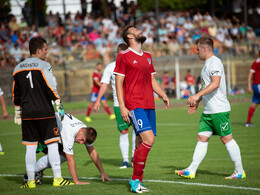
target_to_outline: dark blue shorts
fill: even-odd
[[[130,112],[132,116],[130,119],[132,123],[134,130],[137,136],[138,135],[145,131],[152,130],[155,137],[156,135],[156,119],[155,110],[153,109],[146,109],[138,108],[131,111]]]
[[[252,84],[253,94],[252,103],[254,103],[259,104],[260,102],[260,84],[254,84],[253,86]]]

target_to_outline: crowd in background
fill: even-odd
[[[54,14],[50,11],[46,17],[47,26],[44,30],[38,29],[32,22],[30,16],[31,9],[26,3],[22,11],[23,17],[21,21],[17,21],[15,16],[11,16],[9,22],[0,22],[0,57],[1,69],[13,68],[19,62],[28,56],[28,45],[30,38],[37,36],[43,36],[50,42],[50,53],[48,60],[53,66],[62,64],[66,61],[79,60],[86,64],[88,60],[98,59],[103,60],[104,65],[113,60],[113,55],[114,49],[118,44],[123,42],[121,35],[122,27],[128,24],[133,24],[138,28],[142,30],[147,39],[145,43],[145,49],[151,52],[153,57],[158,57],[168,55],[191,55],[197,53],[194,41],[204,34],[210,36],[214,39],[216,55],[227,52],[233,55],[253,53],[259,49],[259,41],[252,27],[247,26],[234,15],[229,19],[222,19],[210,15],[209,12],[202,13],[198,10],[195,14],[190,11],[170,11],[160,13],[159,22],[158,24],[154,12],[141,13],[137,6],[132,1],[130,4],[117,7],[112,1],[106,5],[106,11],[101,12],[100,5],[93,4],[91,14],[84,14],[77,12],[74,17],[69,11],[66,15],[66,20],[63,20],[59,13]],[[256,10],[256,14],[260,14],[260,4]]]

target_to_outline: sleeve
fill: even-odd
[[[151,55],[149,56],[151,60],[151,74],[156,74],[156,72],[154,68]]]
[[[256,69],[256,66],[257,64],[255,60],[250,69],[251,72],[255,73]]]
[[[19,85],[15,80],[15,75],[13,78],[13,83],[12,94],[13,98],[12,100],[15,106],[20,106],[21,104],[20,89]]]
[[[1,97],[4,93],[1,88],[0,86],[0,95]]]
[[[102,80],[101,78],[101,83],[104,83],[109,84],[110,83],[110,79],[113,73],[113,70],[111,70],[110,66],[111,68],[110,63],[105,69],[103,73]]]
[[[123,54],[119,54],[116,60],[116,65],[114,70],[114,74],[119,74],[117,75],[125,76],[126,70],[126,64]]]
[[[57,84],[55,80],[52,72],[52,68],[50,64],[46,63],[48,64],[43,69],[43,75],[47,85],[50,90],[48,91],[49,95],[50,96],[52,100],[60,99],[60,98],[57,91],[57,86],[56,86]]]
[[[70,134],[69,133],[69,129],[66,128],[68,128],[67,126],[63,126],[61,132],[61,138],[63,147],[63,151],[67,154],[73,155],[74,153],[73,149],[74,145],[74,140]]]
[[[221,76],[223,72],[223,66],[220,60],[219,61],[215,61],[211,64],[210,65],[207,71],[207,72],[210,77],[215,76]]]
[[[94,72],[92,77],[94,81],[95,80],[99,80],[99,77],[97,73],[95,72]]]

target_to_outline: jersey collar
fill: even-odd
[[[140,56],[144,55],[143,54],[143,50],[141,53],[139,53],[131,48],[129,46],[129,50],[130,50],[136,54]]]

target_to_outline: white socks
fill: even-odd
[[[34,168],[35,170],[36,159],[36,155],[37,145],[26,145],[26,151],[25,160],[26,168],[28,179],[29,180],[34,180],[35,175]]]
[[[136,135],[133,129],[132,140],[132,158],[134,155],[135,149],[135,145]]]
[[[0,152],[4,151],[3,150],[1,145],[1,141],[0,143]]]
[[[53,142],[55,143],[51,143],[47,145],[48,149],[48,156],[49,162],[52,168],[53,172],[54,178],[58,178],[61,177],[61,173],[60,160],[58,148],[58,142]]]
[[[121,151],[123,159],[123,161],[124,161],[128,162],[129,160],[128,161],[129,157],[129,145],[128,134],[129,133],[125,134],[120,133],[120,142],[119,144]]]
[[[193,155],[193,160],[189,167],[188,168],[192,173],[196,173],[197,170],[200,164],[204,158],[207,152],[208,142],[204,142],[198,141]]]
[[[241,157],[240,151],[239,147],[234,139],[232,139],[232,140],[225,144],[225,145],[227,149],[231,159],[234,163],[235,167],[235,169],[237,172],[237,173],[241,174],[243,173],[243,169]]]
[[[35,172],[38,172],[43,171],[48,168],[51,168],[51,166],[49,162],[48,157],[46,154],[45,156],[41,157],[37,162],[35,168]],[[66,160],[65,156],[61,155],[60,156],[60,160],[61,164],[66,161]]]

